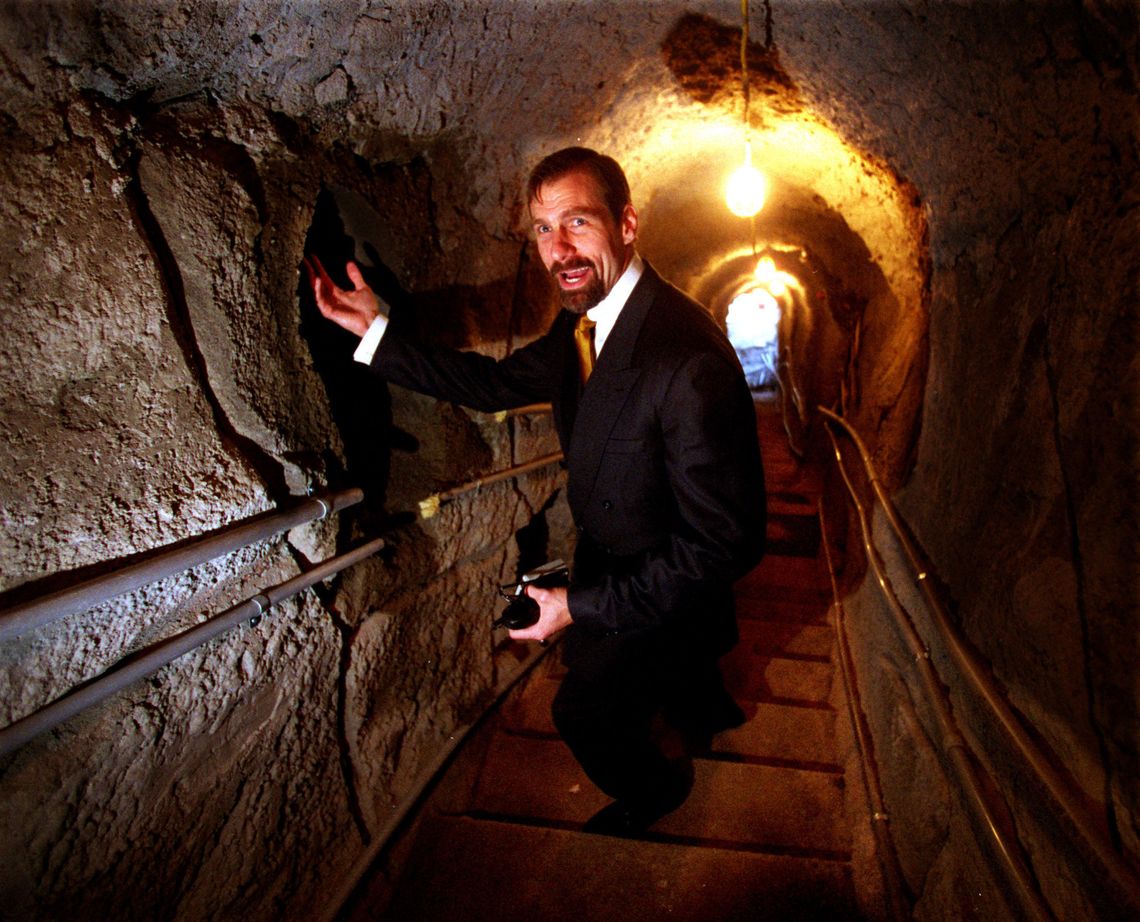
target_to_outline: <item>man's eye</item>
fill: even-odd
[[[587,223],[585,217],[576,217],[571,219],[571,225],[576,227],[585,225]]]
[[[535,231],[537,235],[540,235],[548,233],[550,229],[548,225],[539,225],[541,226],[536,226]]]

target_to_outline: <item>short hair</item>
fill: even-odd
[[[585,147],[567,147],[545,157],[531,172],[526,188],[528,204],[538,198],[537,194],[543,185],[576,170],[584,170],[596,180],[602,192],[604,202],[616,221],[620,226],[625,206],[632,202],[629,185],[621,166],[612,158]]]

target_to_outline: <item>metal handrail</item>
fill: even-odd
[[[865,792],[871,812],[871,827],[877,845],[876,852],[885,878],[887,903],[891,919],[901,922],[912,918],[912,911],[904,894],[906,888],[905,879],[889,828],[890,818],[885,808],[881,782],[871,752],[871,733],[860,705],[855,670],[846,633],[846,620],[828,536],[822,497],[818,506],[822,543],[831,584],[836,615],[836,644],[841,675],[846,691],[845,696],[856,745],[859,753]]]
[[[77,686],[38,710],[0,729],[0,756],[6,755],[34,738],[244,621],[258,618],[270,607],[382,549],[385,539],[377,538],[352,551],[333,557],[303,574],[264,591],[198,625],[123,658],[96,677]],[[322,498],[314,498],[289,511],[254,520],[130,566],[4,612],[1,616],[10,636],[90,607],[110,598],[287,529],[361,501],[364,493],[357,487]],[[562,454],[558,452],[486,476],[420,502],[422,517],[430,517],[424,506],[432,504],[437,512],[440,503],[491,484],[561,460]],[[320,515],[312,515],[314,504]]]
[[[563,460],[563,453],[559,451],[480,477],[461,485],[432,495],[418,502],[421,518],[428,519],[439,513],[441,505],[467,493],[475,491],[484,486],[499,482]]]
[[[838,445],[833,434],[828,430],[834,449],[839,470],[857,511],[866,554],[877,580],[914,659],[938,724],[943,747],[959,780],[987,827],[990,843],[1018,892],[1023,907],[1031,918],[1043,922],[1052,922],[1055,918],[1036,885],[1032,874],[1021,855],[1019,846],[1009,842],[1000,827],[1000,822],[987,792],[987,784],[955,720],[939,677],[931,662],[930,654],[895,592],[889,578],[886,574],[872,539],[866,510],[847,474]]]
[[[871,488],[911,566],[953,660],[975,691],[987,704],[1008,738],[1111,876],[1114,882],[1134,905],[1140,907],[1140,876],[1115,849],[1068,780],[1061,775],[1015,714],[977,656],[969,648],[936,592],[927,567],[904,525],[896,508],[877,477],[868,451],[860,436],[848,422],[830,410],[819,407],[824,417],[840,426],[851,439],[859,453]]]
[[[509,418],[528,415],[547,415],[553,412],[552,404],[548,403],[537,403],[495,412],[493,417],[500,422],[504,422]]]
[[[258,619],[273,606],[379,551],[384,545],[384,539],[377,538],[353,550],[326,560],[306,572],[267,589],[200,624],[122,659],[98,676],[72,689],[44,707],[0,730],[0,756],[7,755],[40,734],[55,727],[127,686],[151,674],[179,657],[243,622]]]
[[[308,522],[320,519],[362,501],[363,491],[359,488],[350,488],[319,497],[310,497],[291,509],[252,518],[226,528],[219,533],[195,540],[184,546],[167,549],[148,559],[12,607],[0,613],[0,641],[15,637],[33,629],[96,606],[110,599]]]

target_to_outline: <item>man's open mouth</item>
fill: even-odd
[[[563,289],[575,289],[588,283],[593,267],[588,263],[582,263],[569,267],[557,267],[554,273]]]

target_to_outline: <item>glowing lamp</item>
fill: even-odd
[[[774,260],[769,256],[762,256],[754,271],[754,276],[757,282],[768,290],[774,297],[781,297],[787,289],[783,274],[777,270]]]
[[[740,217],[752,217],[762,209],[766,198],[768,183],[766,177],[751,164],[751,144],[746,142],[744,163],[730,176],[726,189],[726,199],[728,207],[732,213]]]

